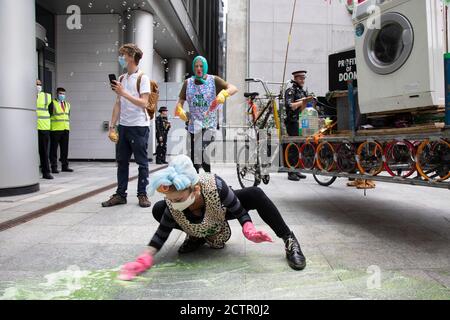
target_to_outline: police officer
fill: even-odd
[[[57,88],[57,99],[53,100],[51,106],[48,108],[51,115],[51,137],[50,158],[52,173],[58,174],[57,154],[58,146],[60,147],[60,160],[62,164],[62,172],[73,172],[73,169],[69,168],[68,157],[70,126],[70,117],[71,105],[66,99],[66,90],[63,88]]]
[[[167,146],[167,141],[168,133],[171,127],[171,123],[168,120],[168,111],[167,107],[161,107],[159,110],[160,115],[156,119],[156,136],[158,145],[156,151],[156,164],[167,164],[166,160]]]
[[[304,88],[306,77],[307,71],[301,70],[292,73],[294,79],[291,81],[292,85],[286,90],[285,95],[285,104],[286,116],[285,123],[288,135],[291,136],[299,136],[299,118],[301,113],[306,107],[308,102],[309,102],[313,99]],[[306,179],[306,176],[299,173],[288,173],[288,179],[292,181],[300,181],[300,179]]]
[[[36,81],[37,95],[37,109],[36,107],[37,117],[38,143],[40,160],[41,169],[44,179],[53,179],[53,177],[50,173],[49,156],[50,134],[51,127],[51,123],[49,109],[49,105],[51,104],[52,100],[51,94],[46,93],[42,91],[42,82],[39,80]]]

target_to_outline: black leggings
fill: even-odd
[[[264,222],[269,225],[279,238],[284,238],[288,236],[291,231],[284,221],[280,213],[272,201],[267,196],[261,188],[254,187],[237,190],[233,190],[233,191],[241,203],[241,204],[247,211],[256,210],[259,215]],[[165,201],[159,201],[154,206],[152,210],[154,218],[160,223],[167,206]],[[226,220],[233,220],[237,218],[227,211],[226,216]],[[183,231],[181,227],[178,224],[175,228]]]
[[[211,160],[206,152],[206,150],[213,141],[214,143],[214,131],[210,129],[202,129],[202,132],[196,133],[197,134],[190,133],[190,149],[191,159],[198,174],[202,167],[206,173],[211,173]]]

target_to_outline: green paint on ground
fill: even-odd
[[[147,280],[139,279],[132,283],[124,282],[117,279],[119,269],[102,270],[94,271],[85,271],[81,270],[77,267],[70,267],[66,270],[46,275],[44,276],[46,282],[39,283],[35,284],[31,283],[17,283],[13,286],[5,289],[0,300],[97,300],[112,299],[116,293],[125,288],[132,288]]]
[[[293,271],[287,265],[283,256],[275,256],[267,255],[262,257],[255,251],[244,256],[222,255],[214,256],[194,255],[155,265],[152,269],[131,282],[117,281],[118,269],[91,271],[84,271],[73,268],[44,276],[46,282],[36,284],[17,283],[3,291],[0,300],[21,299],[94,300],[113,299],[119,296],[124,299],[133,298],[157,298],[188,299],[192,298],[237,299],[434,299],[450,299],[450,289],[433,280],[420,271],[381,271],[379,287],[371,288],[368,284],[371,274],[361,269],[347,269],[343,266],[333,270],[321,255],[310,255],[306,269],[302,271]]]

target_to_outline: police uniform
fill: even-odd
[[[167,117],[164,117],[160,114],[156,119],[156,137],[157,141],[156,158],[156,164],[166,164],[167,143],[168,133],[171,127],[171,123],[168,121]],[[161,113],[169,110],[165,107],[160,107],[159,112]]]
[[[294,82],[291,87],[286,90],[285,95],[285,103],[286,117],[285,121],[287,132],[289,136],[299,136],[299,120],[301,111],[301,107],[297,109],[292,111],[291,104],[301,99],[309,96],[308,92],[301,87],[296,83]],[[298,71],[293,73],[293,76],[301,75],[305,76],[307,71]]]
[[[309,96],[308,92],[301,87],[295,82],[292,82],[292,85],[286,90],[285,95],[285,103],[286,117],[285,122],[287,134],[290,136],[299,136],[299,130],[300,128],[299,123],[300,115],[302,111],[300,107],[295,110],[291,109],[291,104],[296,102],[301,99]],[[301,178],[305,178],[305,175],[299,174],[289,173],[289,179],[292,180],[297,181]],[[300,76],[306,77],[306,76],[307,71],[297,71],[291,74],[295,77]],[[296,163],[298,159],[298,155],[295,155],[296,159],[294,159],[294,154],[291,163]],[[287,146],[285,144],[285,149]]]

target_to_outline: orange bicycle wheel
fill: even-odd
[[[427,181],[432,181],[441,182],[450,178],[450,143],[444,139],[436,142],[432,142],[428,139],[420,144],[417,150],[416,157],[416,165],[418,173]]]
[[[300,166],[300,159],[299,155],[300,151],[299,146],[295,143],[291,143],[286,147],[285,151],[284,156],[286,166],[290,169],[293,168],[299,168]],[[295,166],[291,163],[289,158],[292,153],[293,152],[297,155],[297,163]],[[294,152],[290,149],[294,147],[295,147]]]
[[[384,167],[383,154],[383,148],[379,143],[366,141],[359,146],[357,150],[356,156],[357,166],[361,174],[366,174],[376,176],[382,172]]]
[[[320,170],[330,172],[334,170],[336,166],[335,155],[336,155],[335,150],[331,143],[327,142],[323,142],[318,145],[318,146],[316,150],[316,158],[317,166]]]
[[[310,142],[305,142],[300,148],[300,154],[299,152],[300,160],[300,166],[305,169],[308,170],[312,170],[315,168],[316,162],[316,148],[314,144]]]

